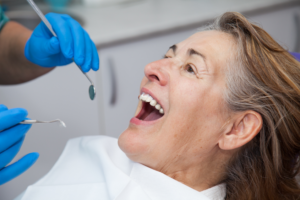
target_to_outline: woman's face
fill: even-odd
[[[140,94],[150,94],[163,108],[164,114],[162,115],[146,102],[140,100],[135,117],[131,119],[129,127],[123,132],[119,139],[119,146],[127,155],[132,160],[143,164],[149,167],[165,173],[172,173],[172,171],[181,170],[194,165],[198,165],[205,160],[214,159],[214,155],[219,151],[218,142],[224,131],[222,126],[224,125],[227,119],[227,115],[225,105],[222,97],[225,86],[225,79],[224,70],[228,59],[233,52],[230,52],[233,41],[230,35],[216,31],[203,31],[195,34],[183,41],[171,47],[167,52],[165,58],[148,64],[145,68],[145,76],[142,81]]]

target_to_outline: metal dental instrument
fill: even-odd
[[[57,36],[53,30],[51,25],[44,15],[37,6],[34,2],[33,0],[27,0],[27,1],[30,5],[35,11],[39,16],[44,23],[52,34],[53,34],[53,36],[57,37]],[[89,96],[91,100],[94,100],[96,93],[96,89],[92,81],[87,74],[83,72],[80,66],[78,66],[74,60],[74,58],[72,58],[73,61],[83,74],[84,74],[91,84],[89,88]]]
[[[50,121],[46,121],[32,120],[25,120],[19,123],[22,124],[29,124],[44,123],[52,123],[59,122],[62,127],[66,127],[66,125],[63,121],[59,119],[57,119]]]

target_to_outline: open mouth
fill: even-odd
[[[142,108],[138,115],[137,114],[136,118],[142,121],[154,121],[159,119],[164,116],[164,111],[162,107],[158,104],[156,100],[152,99],[154,98],[147,94],[145,94],[144,93],[138,98],[142,101]]]

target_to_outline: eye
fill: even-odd
[[[190,64],[187,64],[185,68],[185,70],[189,73],[195,74],[195,72],[193,68]]]
[[[163,59],[166,59],[171,57],[166,56],[168,55],[163,55]]]

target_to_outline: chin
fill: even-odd
[[[143,135],[140,130],[137,130],[129,126],[120,136],[118,140],[118,144],[121,150],[132,160],[137,162],[139,161],[138,157],[146,152],[147,152],[147,141],[145,137]]]

